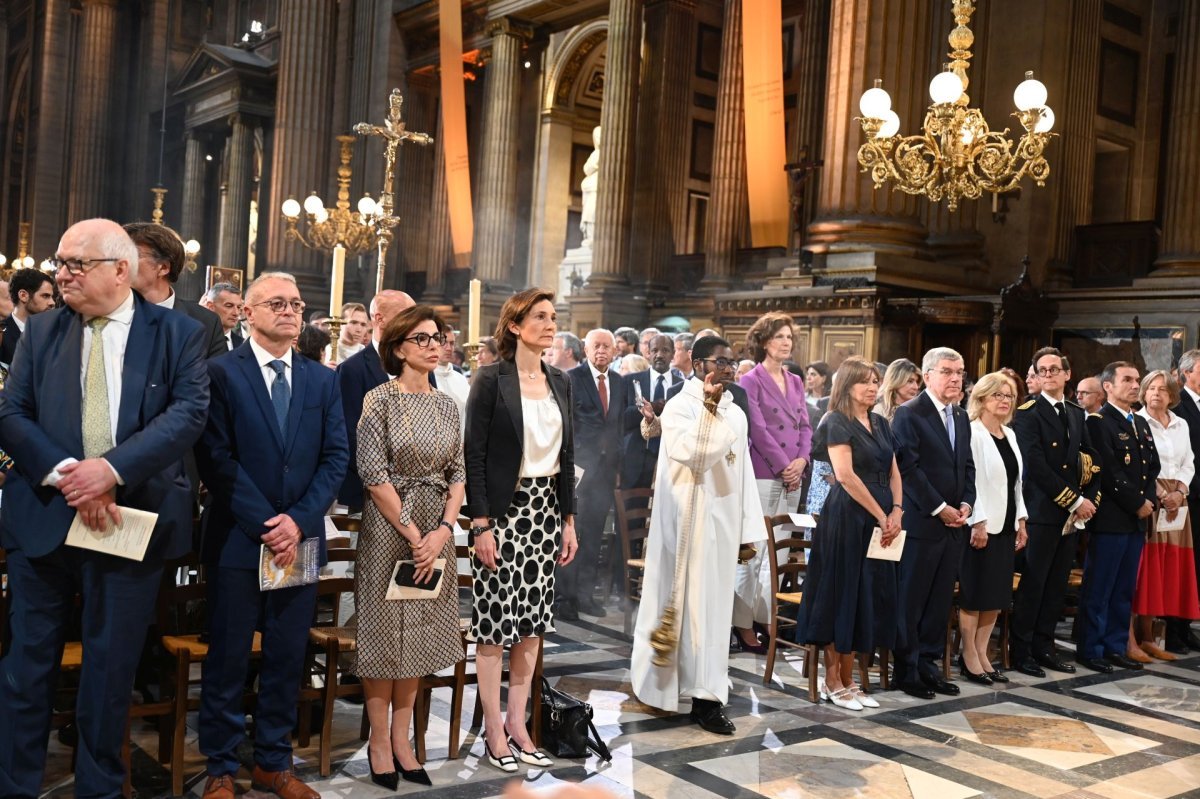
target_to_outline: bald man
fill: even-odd
[[[1089,414],[1094,414],[1099,412],[1105,401],[1106,395],[1102,388],[1099,380],[1095,377],[1086,377],[1080,381],[1075,392],[1078,404]]]
[[[348,506],[351,512],[361,512],[364,500],[364,489],[356,467],[357,440],[356,431],[366,393],[390,379],[383,367],[378,348],[387,326],[397,314],[415,305],[413,298],[403,291],[385,290],[376,295],[370,303],[372,330],[370,344],[340,363],[337,368],[337,376],[342,398],[351,459],[351,464],[338,495],[338,502]]]

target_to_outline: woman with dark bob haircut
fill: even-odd
[[[431,388],[429,375],[438,365],[445,323],[431,306],[420,305],[404,310],[389,322],[378,345],[384,370],[396,377],[367,393],[358,427],[357,469],[367,492],[358,547],[355,574],[357,642],[353,672],[362,680],[370,724],[369,765],[373,782],[394,792],[400,777],[417,784],[431,785],[409,742],[418,678],[455,665],[464,655],[459,625],[454,526],[465,496],[465,474],[458,408],[451,396]],[[397,561],[412,561],[416,587],[438,588],[433,598],[389,600],[385,599]]]
[[[553,630],[555,567],[569,565],[576,552],[572,404],[569,379],[563,372],[542,362],[541,353],[553,344],[557,324],[553,292],[532,288],[513,295],[503,305],[495,333],[499,361],[478,368],[468,400],[466,429],[467,513],[472,519],[473,615],[469,637],[476,642],[479,689],[484,712],[486,760],[508,774],[518,771],[517,760],[546,769],[553,762],[534,747],[524,720],[541,637]],[[500,699],[503,647],[511,646],[507,712],[502,718]]]

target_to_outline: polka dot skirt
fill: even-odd
[[[555,563],[560,543],[560,518],[555,477],[521,478],[507,515],[497,522],[495,533],[499,550],[497,571],[488,570],[477,557],[472,557],[473,581],[473,609],[470,639],[478,643],[501,645],[514,644],[527,637],[539,637],[554,630],[552,609],[555,584]]]

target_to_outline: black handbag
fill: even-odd
[[[541,683],[541,747],[554,756],[566,758],[586,758],[590,750],[606,762],[611,762],[612,756],[607,746],[600,737],[592,721],[593,710],[590,705],[552,687],[543,676]]]

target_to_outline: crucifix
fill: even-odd
[[[423,145],[433,144],[433,138],[425,133],[408,131],[402,117],[403,97],[397,87],[389,95],[389,113],[383,125],[374,125],[364,122],[357,123],[352,130],[360,136],[379,136],[385,140],[385,174],[376,216],[378,257],[377,261],[376,294],[382,291],[386,252],[393,237],[392,230],[400,220],[393,215],[394,202],[393,193],[394,171],[397,149],[403,142],[413,142]]]

